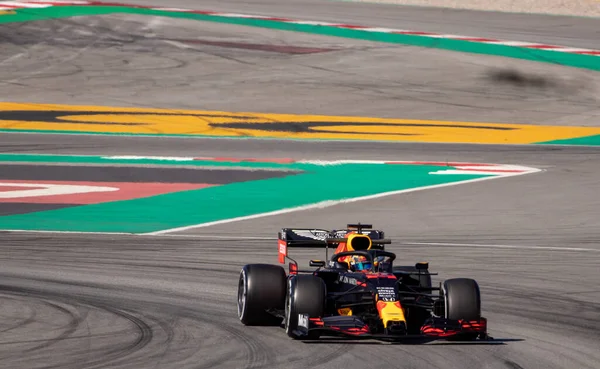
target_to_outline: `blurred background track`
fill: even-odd
[[[369,368],[597,368],[600,361],[596,343],[600,326],[599,249],[599,151],[591,147],[463,145],[453,144],[291,141],[87,136],[0,133],[0,151],[14,153],[258,157],[312,159],[444,160],[528,165],[545,171],[530,175],[412,193],[158,236],[0,233],[0,332],[0,367],[5,368]],[[0,96],[3,101],[302,114],[324,114],[555,125],[598,126],[598,73],[543,63],[238,26],[121,14],[0,26]],[[309,344],[289,341],[281,328],[244,326],[236,319],[236,282],[241,265],[251,262],[276,263],[276,232],[283,226],[338,228],[360,220],[385,230],[401,263],[429,261],[439,280],[460,276],[478,279],[494,342],[481,344],[399,345],[333,340]],[[561,44],[576,47],[598,47],[598,20],[330,2],[326,1],[173,1],[168,6],[259,14]],[[493,79],[499,70],[542,79],[548,83],[526,84]],[[301,262],[323,255],[320,250],[294,250]],[[158,1],[137,1],[145,4],[166,5]],[[288,50],[312,50],[316,52],[292,53]],[[99,175],[111,180],[111,170]]]

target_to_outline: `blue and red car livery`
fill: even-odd
[[[455,278],[442,281],[437,288],[433,286],[431,277],[438,274],[429,272],[429,263],[421,262],[411,265],[395,265],[396,254],[385,250],[385,245],[391,243],[382,230],[373,230],[372,225],[347,224],[346,229],[336,230],[283,228],[278,235],[279,263],[289,265],[287,274],[282,266],[267,264],[247,264],[242,268],[238,285],[238,317],[246,325],[281,324],[289,336],[295,339],[316,339],[325,335],[330,335],[391,340],[408,339],[459,339],[464,340],[487,339],[487,320],[481,314],[481,300],[479,286],[475,280],[468,278]],[[299,270],[297,261],[290,257],[289,250],[296,247],[317,247],[325,249],[325,260],[310,260],[308,265],[317,269]],[[336,249],[329,258],[329,248]]]

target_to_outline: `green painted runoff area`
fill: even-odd
[[[550,141],[537,143],[535,144],[542,145],[569,145],[592,146],[600,146],[600,135],[595,135],[591,136],[575,138]]]
[[[440,184],[460,182],[490,176],[457,174],[435,175],[429,173],[448,167],[428,165],[410,165],[369,163],[325,165],[299,163],[283,164],[276,163],[197,161],[184,162],[149,159],[143,160],[129,159],[125,160],[88,156],[80,156],[1,154],[0,162],[19,162],[52,163],[129,164],[194,165],[198,166],[262,168],[301,171],[285,177],[233,183],[196,190],[184,191],[137,199],[79,206],[54,210],[0,217],[0,230],[29,230],[98,232],[145,233],[270,212],[328,201],[334,201]]]
[[[540,49],[530,49],[512,46],[488,44],[459,40],[433,38],[420,36],[371,32],[355,29],[343,29],[329,26],[287,23],[278,21],[254,19],[239,17],[223,17],[190,13],[147,9],[128,6],[54,6],[48,8],[30,9],[20,9],[14,14],[0,15],[0,23],[21,22],[58,18],[115,13],[128,13],[198,20],[300,32],[390,43],[395,43],[472,53],[492,55],[543,62],[600,71],[600,57],[589,55],[582,55],[558,52]]]

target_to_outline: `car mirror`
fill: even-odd
[[[325,261],[319,260],[310,260],[309,265],[309,266],[314,267],[324,267],[326,265]]]
[[[415,264],[415,268],[418,270],[427,270],[429,265],[429,263],[427,262],[419,262]]]

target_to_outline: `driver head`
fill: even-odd
[[[350,262],[351,270],[354,271],[363,271],[370,270],[372,267],[372,263],[363,256],[353,256],[353,257]]]

